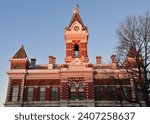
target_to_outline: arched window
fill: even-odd
[[[75,100],[76,98],[76,84],[73,82],[71,82],[70,87],[70,98],[71,100]]]
[[[72,92],[76,91],[76,87],[74,82],[72,82],[70,86],[71,87],[71,91],[74,91]]]
[[[85,99],[84,96],[84,86],[82,82],[81,81],[78,85],[78,92],[79,90],[78,95],[79,100],[84,100]]]
[[[76,99],[80,100],[84,100],[85,98],[84,84],[81,82],[78,83],[78,87],[76,87],[76,83],[75,82],[71,82],[70,85],[70,99],[72,100],[76,100]]]
[[[79,91],[82,92],[84,91],[84,86],[82,82],[80,82],[78,86]]]
[[[74,47],[74,57],[77,58],[79,57],[79,45],[76,44]]]

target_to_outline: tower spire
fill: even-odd
[[[73,15],[71,20],[69,26],[64,29],[66,30],[70,29],[70,28],[75,21],[79,22],[82,26],[84,30],[87,30],[87,28],[84,24],[80,16],[79,11],[79,5],[77,4],[74,9],[73,11]]]

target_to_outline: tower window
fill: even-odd
[[[18,86],[14,86],[13,88],[12,97],[12,101],[18,101],[18,99],[19,87]]]
[[[79,57],[79,45],[76,44],[74,47],[74,57],[77,58]]]

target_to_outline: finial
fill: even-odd
[[[23,49],[24,46],[22,42],[21,46]]]
[[[79,5],[77,3],[76,6],[73,11],[73,13],[79,13]]]

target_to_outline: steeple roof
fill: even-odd
[[[87,29],[86,25],[85,27],[84,24],[80,16],[79,12],[79,8],[78,7],[75,7],[74,11],[73,9],[73,15],[68,27],[65,28],[69,29],[70,28],[72,24],[76,21],[80,23],[82,25],[83,29],[87,30],[85,29]]]
[[[17,52],[12,58],[15,59],[27,58],[27,55],[23,45],[22,45],[18,51]]]

